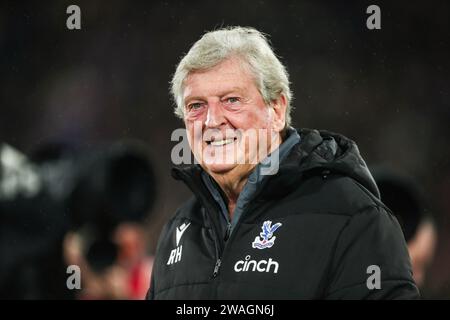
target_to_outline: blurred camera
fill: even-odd
[[[116,227],[122,222],[141,222],[145,220],[154,200],[155,188],[155,181],[148,150],[139,142],[120,142],[100,147],[93,147],[80,151],[58,144],[47,145],[28,157],[7,144],[0,144],[0,299],[26,299],[71,298],[71,293],[65,286],[66,271],[62,247],[65,235],[70,231],[76,231],[83,236],[83,253],[92,270],[100,272],[113,263],[117,254],[117,248],[111,238]]]

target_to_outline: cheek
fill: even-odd
[[[185,126],[186,128],[188,141],[190,146],[201,144],[203,141],[203,134],[202,136],[203,128],[203,123],[200,121],[185,121]]]
[[[264,106],[263,108],[256,108],[250,111],[244,112],[234,115],[228,117],[230,123],[236,128],[242,129],[259,128],[267,129],[271,127],[271,118],[272,120],[271,114],[268,108]]]

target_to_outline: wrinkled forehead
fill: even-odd
[[[225,60],[212,68],[204,70],[193,71],[189,73],[184,82],[183,99],[185,100],[195,96],[218,96],[229,91],[250,89],[250,88],[255,87],[255,81],[248,67],[239,59],[235,58]]]

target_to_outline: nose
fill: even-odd
[[[208,107],[207,116],[205,123],[205,126],[209,128],[218,128],[222,125],[226,123],[226,119],[222,109],[219,103],[214,102],[210,102]]]

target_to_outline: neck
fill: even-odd
[[[247,170],[236,170],[234,169],[224,174],[219,174],[209,173],[217,183],[225,195],[229,213],[230,219],[233,217],[234,211],[238,198],[244,187],[247,181],[249,176],[254,169],[255,165],[251,165]]]

